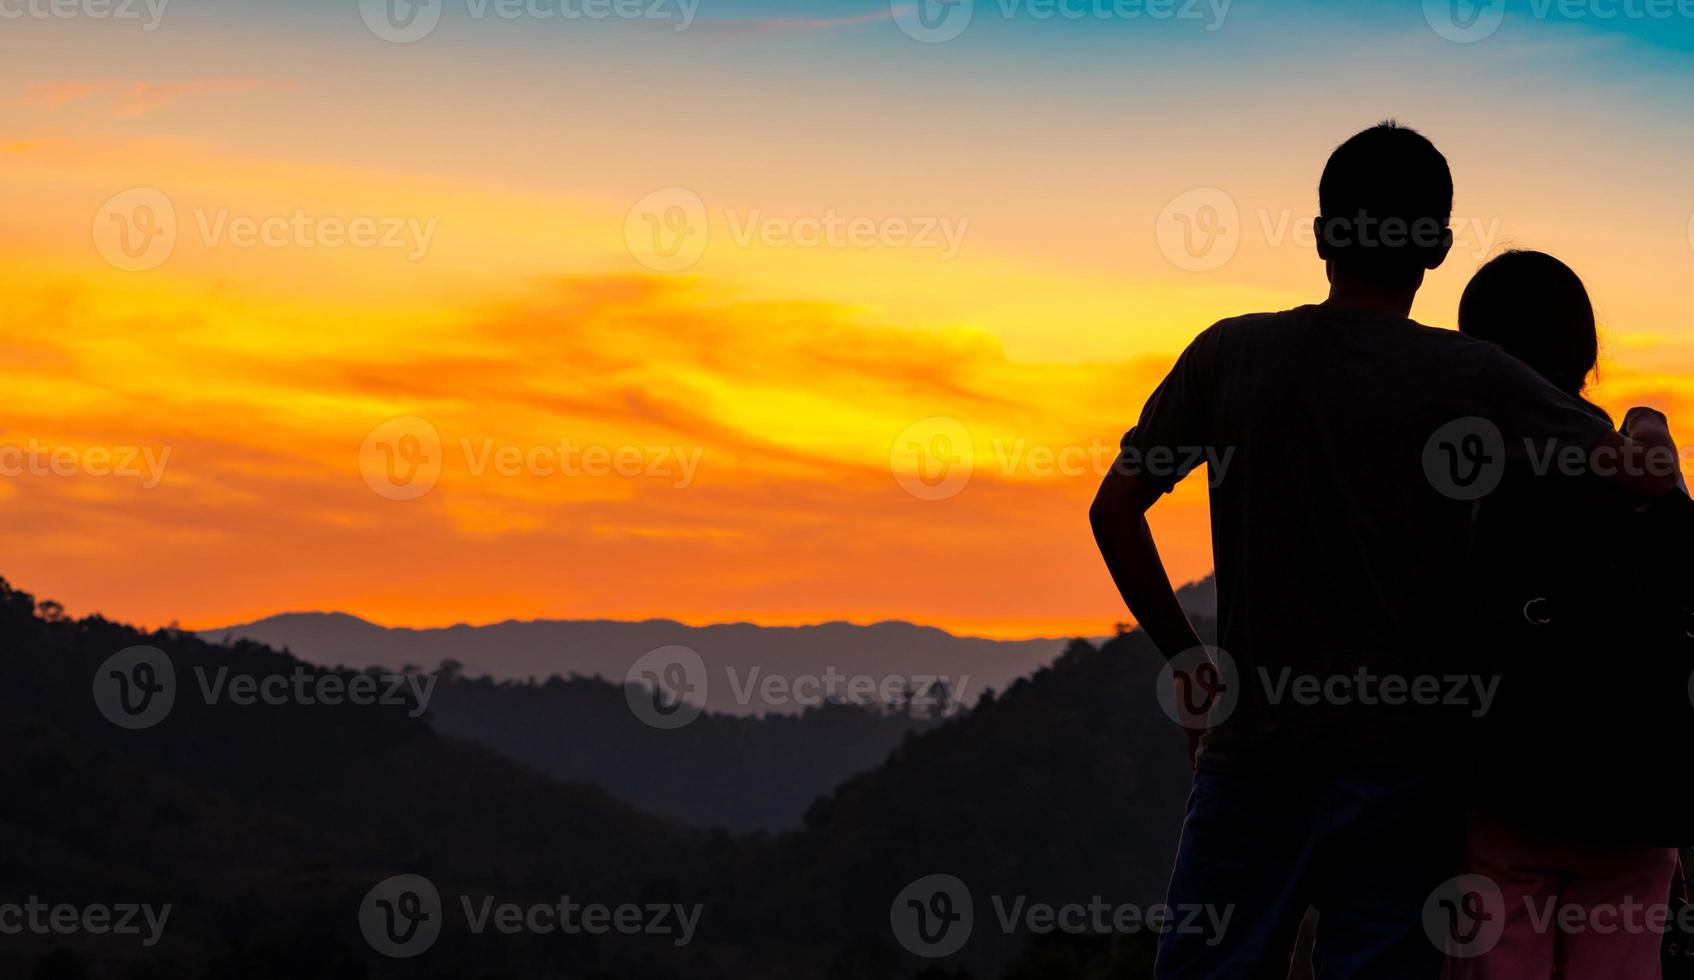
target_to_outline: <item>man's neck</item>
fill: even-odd
[[[1386,287],[1343,279],[1332,281],[1329,297],[1322,305],[1331,308],[1351,311],[1388,313],[1403,317],[1409,317],[1418,287],[1402,288]]]

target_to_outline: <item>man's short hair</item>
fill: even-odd
[[[1429,140],[1416,131],[1389,120],[1353,136],[1332,153],[1320,181],[1320,248],[1341,274],[1385,286],[1415,285],[1434,257],[1443,253],[1450,244],[1449,222],[1453,203],[1453,184],[1447,160]]]

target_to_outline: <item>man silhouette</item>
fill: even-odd
[[[1300,921],[1309,905],[1319,908],[1318,960],[1320,977],[1436,978],[1442,951],[1424,935],[1424,904],[1457,867],[1461,812],[1447,781],[1459,768],[1453,749],[1456,708],[1441,661],[1462,631],[1462,579],[1473,495],[1440,471],[1448,457],[1465,464],[1459,479],[1474,484],[1477,466],[1525,463],[1550,449],[1628,462],[1605,470],[1628,493],[1657,497],[1676,486],[1672,472],[1646,463],[1670,442],[1664,416],[1639,410],[1620,434],[1499,348],[1407,318],[1425,274],[1448,257],[1453,184],[1445,158],[1418,132],[1387,122],[1354,136],[1333,153],[1321,178],[1317,240],[1331,288],[1323,304],[1223,321],[1199,334],[1150,398],[1090,509],[1097,542],[1127,606],[1175,669],[1178,705],[1201,690],[1227,700],[1229,715],[1189,740],[1196,775],[1169,893],[1170,906],[1232,909],[1231,929],[1221,938],[1176,929],[1162,934],[1155,975],[1163,979],[1283,977]],[[1163,569],[1144,514],[1203,458],[1213,461],[1211,511],[1221,651],[1207,656]]]

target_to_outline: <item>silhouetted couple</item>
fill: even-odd
[[[1331,288],[1323,304],[1223,321],[1199,334],[1150,398],[1090,510],[1096,538],[1128,608],[1170,662],[1179,704],[1188,704],[1194,781],[1168,899],[1173,906],[1232,906],[1227,935],[1163,934],[1155,973],[1161,978],[1282,978],[1307,907],[1318,909],[1317,975],[1338,978],[1656,978],[1660,933],[1574,921],[1571,911],[1666,903],[1675,866],[1675,815],[1654,814],[1648,746],[1621,710],[1647,684],[1666,712],[1688,708],[1688,668],[1634,672],[1687,638],[1689,622],[1667,577],[1690,558],[1658,554],[1687,529],[1687,499],[1666,418],[1652,409],[1631,409],[1620,429],[1582,394],[1598,357],[1594,314],[1580,279],[1542,253],[1510,252],[1485,265],[1465,291],[1458,332],[1425,327],[1407,318],[1424,277],[1448,258],[1453,187],[1446,159],[1417,132],[1385,122],[1337,148],[1322,175],[1316,236]],[[1144,515],[1186,472],[1150,472],[1140,461],[1200,458],[1229,464],[1211,477],[1210,509],[1219,607],[1217,647],[1207,649],[1175,596]],[[1452,919],[1447,949],[1433,926]]]

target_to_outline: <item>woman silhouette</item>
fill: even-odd
[[[1548,455],[1543,471],[1511,474],[1479,504],[1476,527],[1477,658],[1500,677],[1499,695],[1471,744],[1475,774],[1465,870],[1478,928],[1457,936],[1446,974],[1453,980],[1546,978],[1640,980],[1659,977],[1663,915],[1676,865],[1676,852],[1652,822],[1652,785],[1669,776],[1650,769],[1652,741],[1640,731],[1645,711],[1662,715],[1688,706],[1686,689],[1669,692],[1635,670],[1662,651],[1619,635],[1617,611],[1646,603],[1621,543],[1641,540],[1642,510],[1598,481],[1553,464]],[[1464,292],[1459,315],[1461,332],[1498,344],[1609,422],[1609,415],[1582,397],[1598,359],[1596,320],[1586,288],[1570,267],[1544,253],[1513,250],[1481,268]],[[1654,508],[1684,507],[1687,495],[1679,493]]]

